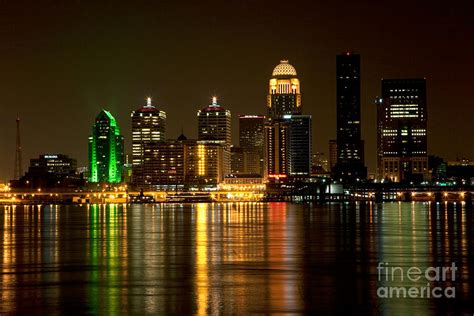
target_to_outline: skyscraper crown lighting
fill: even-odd
[[[272,75],[273,77],[280,76],[297,76],[297,73],[295,68],[290,64],[288,60],[281,60],[279,64],[273,69]]]

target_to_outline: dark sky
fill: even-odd
[[[168,122],[167,136],[175,139],[183,128],[188,137],[196,137],[196,111],[209,103],[211,95],[217,94],[221,105],[233,111],[234,142],[237,142],[237,114],[265,114],[267,86],[273,67],[282,59],[288,59],[296,68],[301,81],[304,113],[313,115],[313,133],[315,150],[327,153],[327,141],[335,136],[335,55],[348,49],[360,53],[362,62],[362,107],[363,137],[366,142],[366,162],[371,172],[375,169],[376,112],[373,100],[380,92],[380,78],[426,77],[428,81],[429,152],[452,160],[462,156],[474,159],[474,42],[474,2],[470,0],[449,2],[416,0],[382,1],[251,1],[247,0],[197,1],[103,1],[99,3],[80,1],[42,1],[0,0],[0,181],[12,178],[15,146],[15,117],[20,116],[22,120],[23,163],[26,170],[29,159],[41,153],[65,153],[78,159],[79,165],[87,164],[87,140],[94,118],[102,108],[109,109],[116,117],[125,137],[127,152],[130,152],[130,111],[144,104],[146,96],[151,95],[160,108],[167,112]]]

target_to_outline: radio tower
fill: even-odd
[[[15,154],[14,175],[14,180],[19,180],[23,173],[22,166],[22,153],[20,133],[20,118],[16,118],[16,149]]]

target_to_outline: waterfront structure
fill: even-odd
[[[223,147],[224,160],[222,173],[226,175],[231,173],[231,156],[230,149],[232,144],[231,127],[231,112],[220,106],[217,102],[217,98],[213,96],[211,104],[197,112],[198,122],[198,139],[203,145],[204,143],[211,144],[217,144]]]
[[[17,181],[12,181],[12,188],[19,188],[42,189],[49,188],[60,188],[77,187],[84,184],[83,177],[77,171],[77,163],[76,159],[71,158],[63,154],[43,154],[36,158],[30,159],[30,165],[27,172]]]
[[[245,174],[243,175],[233,175],[225,178],[223,182],[219,186],[219,190],[230,191],[264,191],[266,187],[264,182],[264,178],[257,175],[253,175]]]
[[[287,60],[281,60],[280,63],[273,70],[271,78],[269,82],[269,86],[267,99],[268,115],[269,118],[274,119],[281,118],[283,115],[302,114],[301,101],[300,84],[296,70]]]
[[[273,70],[269,83],[269,92],[267,100],[268,112],[268,118],[265,124],[265,164],[266,169],[265,176],[271,179],[281,178],[281,175],[307,176],[311,174],[312,158],[312,120],[311,116],[302,114],[302,108],[300,87],[300,83],[295,68],[286,60],[282,60]]]
[[[243,173],[248,174],[258,174],[263,176],[264,172],[264,147],[265,135],[264,137],[265,116],[259,115],[239,115],[239,146],[242,150],[245,156],[244,170]]]
[[[143,106],[131,113],[132,125],[132,171],[133,183],[138,186],[142,186],[146,184],[146,174],[143,169],[144,159],[150,159],[149,152],[146,155],[146,151],[152,151],[154,146],[165,141],[166,131],[166,113],[153,105],[150,97],[149,97],[145,106]]]
[[[334,178],[346,182],[352,182],[360,180],[365,180],[367,177],[367,169],[364,164],[364,144],[361,138],[360,90],[360,55],[347,52],[336,56],[336,93],[337,115],[337,162],[332,171]]]
[[[377,171],[379,179],[395,182],[405,181],[418,182],[429,179],[427,144],[427,113],[426,90],[426,79],[382,79],[382,97],[376,101],[377,111]]]
[[[94,183],[120,183],[122,180],[122,173],[124,158],[124,139],[120,132],[120,130],[116,120],[108,110],[102,110],[97,117],[92,129],[92,134],[89,138],[89,182]]]

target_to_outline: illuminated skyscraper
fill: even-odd
[[[132,165],[133,171],[132,175],[134,184],[139,185],[144,185],[146,181],[143,167],[144,159],[150,159],[151,155],[146,155],[144,151],[153,149],[152,147],[160,142],[165,141],[166,123],[166,113],[158,109],[154,106],[152,104],[151,98],[148,98],[146,105],[136,110],[131,113],[132,123]]]
[[[428,178],[429,174],[428,167],[427,144],[427,118],[426,79],[383,79],[382,84],[382,98],[377,100],[377,167],[379,180],[387,179],[395,182],[404,181],[414,181],[418,182]]]
[[[274,68],[269,84],[269,93],[267,101],[269,119],[265,122],[265,154],[266,176],[271,178],[275,176],[286,175],[308,175],[311,173],[312,149],[312,118],[308,115],[302,115],[302,109],[300,89],[300,83],[295,69],[287,60],[283,60]]]
[[[360,56],[349,52],[336,56],[336,73],[337,133],[337,163],[333,170],[333,176],[337,179],[342,179],[349,182],[357,180],[365,180],[367,177],[367,169],[364,165],[364,144],[361,138],[360,92]]]
[[[124,143],[124,139],[120,132],[119,127],[114,117],[107,110],[102,110],[97,117],[92,129],[92,134],[89,138],[89,182],[94,183],[102,182],[111,183],[120,183],[122,180],[122,172],[124,160],[124,155],[123,151]]]
[[[203,143],[218,144],[223,147],[224,155],[223,171],[224,175],[230,174],[231,170],[230,169],[231,158],[230,149],[232,144],[231,133],[231,112],[220,106],[217,102],[217,97],[212,97],[212,104],[202,109],[197,112],[198,122],[198,140]]]
[[[245,157],[243,173],[250,174],[258,174],[263,175],[264,171],[264,134],[265,116],[251,115],[239,115],[239,144]]]
[[[288,120],[279,119],[274,120],[269,120],[265,125],[265,140],[266,148],[265,152],[266,170],[266,176],[285,175],[289,174],[289,153],[290,149],[289,142],[289,130],[290,126]]]
[[[269,118],[274,119],[282,117],[284,115],[301,114],[301,104],[300,83],[297,77],[296,69],[286,60],[281,60],[279,64],[273,69],[272,76],[269,82],[269,88],[267,100],[268,114]]]

